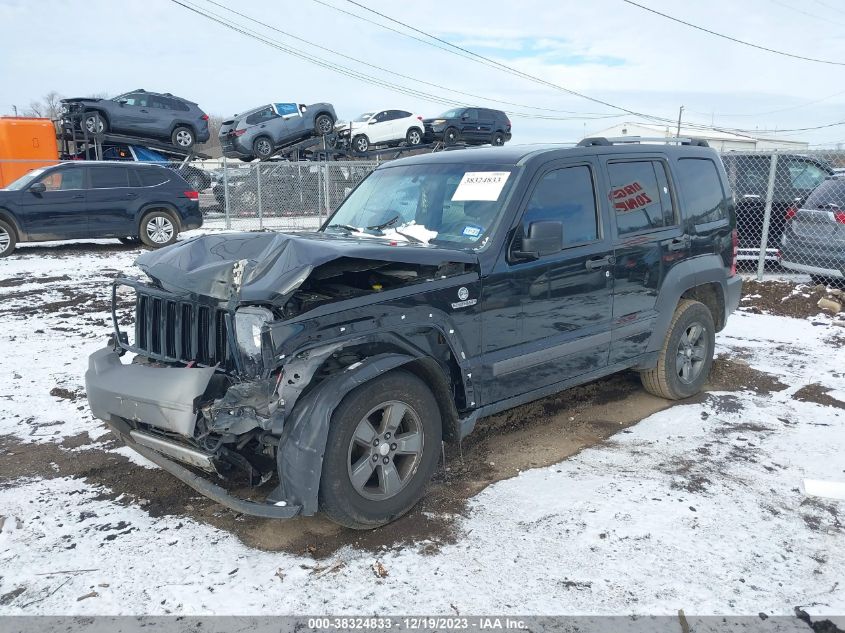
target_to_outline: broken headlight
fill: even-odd
[[[255,306],[248,306],[238,309],[235,315],[235,331],[237,344],[246,369],[248,373],[257,373],[261,366],[262,356],[262,331],[265,325],[274,319],[272,312],[266,308]]]

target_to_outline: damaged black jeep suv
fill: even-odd
[[[131,447],[200,492],[241,513],[282,519],[322,511],[338,523],[355,528],[381,526],[408,511],[420,498],[438,463],[442,442],[460,442],[485,416],[621,370],[639,370],[646,390],[671,400],[689,397],[701,390],[712,365],[715,336],[739,302],[741,280],[735,275],[736,239],[734,205],[718,155],[699,141],[652,145],[588,139],[575,148],[545,147],[483,148],[441,152],[393,161],[379,167],[354,190],[318,232],[289,234],[265,232],[200,236],[137,258],[146,280],[119,278],[113,288],[115,333],[109,346],[91,355],[86,383],[90,407]]]

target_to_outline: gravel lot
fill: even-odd
[[[88,354],[105,343],[110,327],[108,279],[130,270],[138,250],[106,242],[27,246],[0,264],[0,353],[0,614],[416,613],[614,613],[789,614],[800,604],[814,615],[845,614],[845,501],[804,495],[804,478],[845,482],[845,330],[843,318],[820,314],[814,289],[789,282],[750,283],[740,311],[717,338],[717,362],[707,394],[672,406],[643,392],[634,373],[619,374],[486,420],[458,452],[450,451],[424,501],[407,518],[365,534],[340,529],[319,516],[279,523],[237,515],[205,499],[123,447],[89,414],[82,382]]]

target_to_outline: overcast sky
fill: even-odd
[[[213,22],[168,0],[0,0],[0,113],[12,114],[13,104],[22,109],[51,89],[70,97],[104,92],[113,95],[136,88],[173,93],[197,102],[210,114],[229,115],[271,101],[332,102],[342,120],[371,109],[395,107],[433,116],[449,108],[444,102],[498,107],[511,113],[515,142],[568,142],[623,121],[637,120],[631,115],[586,120],[571,117],[620,115],[619,111],[457,56],[328,8],[326,3],[384,24],[390,23],[344,0],[214,0],[268,25],[263,27],[203,0],[185,0],[277,43],[421,94],[408,95],[321,67]],[[499,1],[479,0],[408,2],[360,0],[361,4],[486,57],[558,85],[636,111],[676,120],[679,106],[685,105],[684,121],[752,129],[813,127],[845,120],[845,67],[791,59],[719,39],[616,0]],[[845,62],[845,3],[841,0],[716,0],[689,2],[641,0],[641,4],[736,38],[799,55]],[[822,130],[792,133],[787,137],[816,144],[845,142],[844,125]],[[561,120],[532,119],[520,113],[556,117]],[[306,45],[272,27],[309,41]]]

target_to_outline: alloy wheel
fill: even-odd
[[[707,358],[707,339],[704,326],[697,322],[692,322],[681,336],[679,341],[676,360],[676,368],[680,380],[687,384],[694,382],[700,375]]]
[[[167,218],[163,216],[156,216],[148,221],[145,229],[148,237],[153,242],[157,244],[165,244],[171,240],[174,232],[173,223]]]
[[[421,141],[421,137],[420,133],[416,130],[412,130],[412,131],[408,133],[408,140],[411,145],[418,145]]]
[[[270,142],[266,139],[262,139],[257,140],[256,147],[256,152],[261,156],[268,156],[272,152],[272,148]]]
[[[0,254],[4,253],[9,247],[11,243],[11,237],[6,228],[0,227]]]
[[[104,127],[103,121],[97,116],[90,116],[85,119],[85,126],[87,131],[92,134],[100,133],[103,131]]]
[[[389,401],[378,405],[369,411],[358,424],[350,442],[348,453],[348,474],[353,488],[365,498],[381,501],[394,497],[412,480],[420,464],[424,447],[424,439],[422,423],[418,413],[405,402]]]
[[[331,132],[333,127],[333,123],[331,119],[327,116],[323,115],[324,116],[319,117],[317,123],[317,127],[320,133],[324,135]]]
[[[181,130],[177,132],[176,137],[177,144],[184,147],[188,147],[192,145],[193,139],[191,133],[186,130]]]

